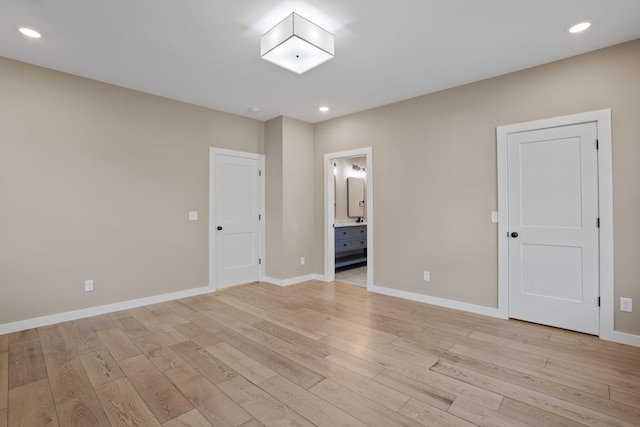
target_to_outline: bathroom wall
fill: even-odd
[[[366,171],[364,171],[366,164],[366,157],[362,156],[355,157],[336,159],[335,164],[335,200],[336,204],[335,213],[335,217],[336,223],[351,222],[355,222],[357,218],[349,218],[347,206],[348,202],[347,187],[347,178],[352,177],[363,178],[365,183],[364,191],[366,196]],[[364,172],[354,170],[353,165],[360,167]],[[365,211],[365,219],[366,217],[366,209]]]

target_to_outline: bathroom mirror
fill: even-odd
[[[347,215],[352,218],[363,217],[365,216],[365,209],[364,186],[364,179],[349,177],[347,180],[347,196],[348,202],[347,206],[348,210]]]

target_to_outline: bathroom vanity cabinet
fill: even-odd
[[[367,261],[367,225],[351,225],[347,226],[335,226],[335,267],[338,268]]]

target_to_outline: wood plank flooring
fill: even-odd
[[[245,285],[205,295],[0,336],[0,427],[74,426],[312,426],[640,426],[640,348],[607,342],[591,336],[513,320],[501,320],[369,293],[363,288],[345,284],[312,281],[284,288],[263,283]]]

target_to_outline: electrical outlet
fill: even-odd
[[[494,223],[498,223],[499,221],[499,216],[497,211],[492,211],[491,214],[491,222]]]
[[[198,212],[196,211],[189,211],[188,216],[189,221],[197,221],[198,219]]]
[[[301,257],[300,260],[300,265],[305,265],[305,257]]]
[[[627,312],[632,312],[632,299],[630,298],[625,298],[621,297],[620,300],[620,311]]]
[[[84,288],[86,292],[93,291],[94,289],[94,281],[92,280],[85,280],[85,288]]]
[[[428,271],[424,271],[423,275],[424,281],[430,281],[430,272]]]

